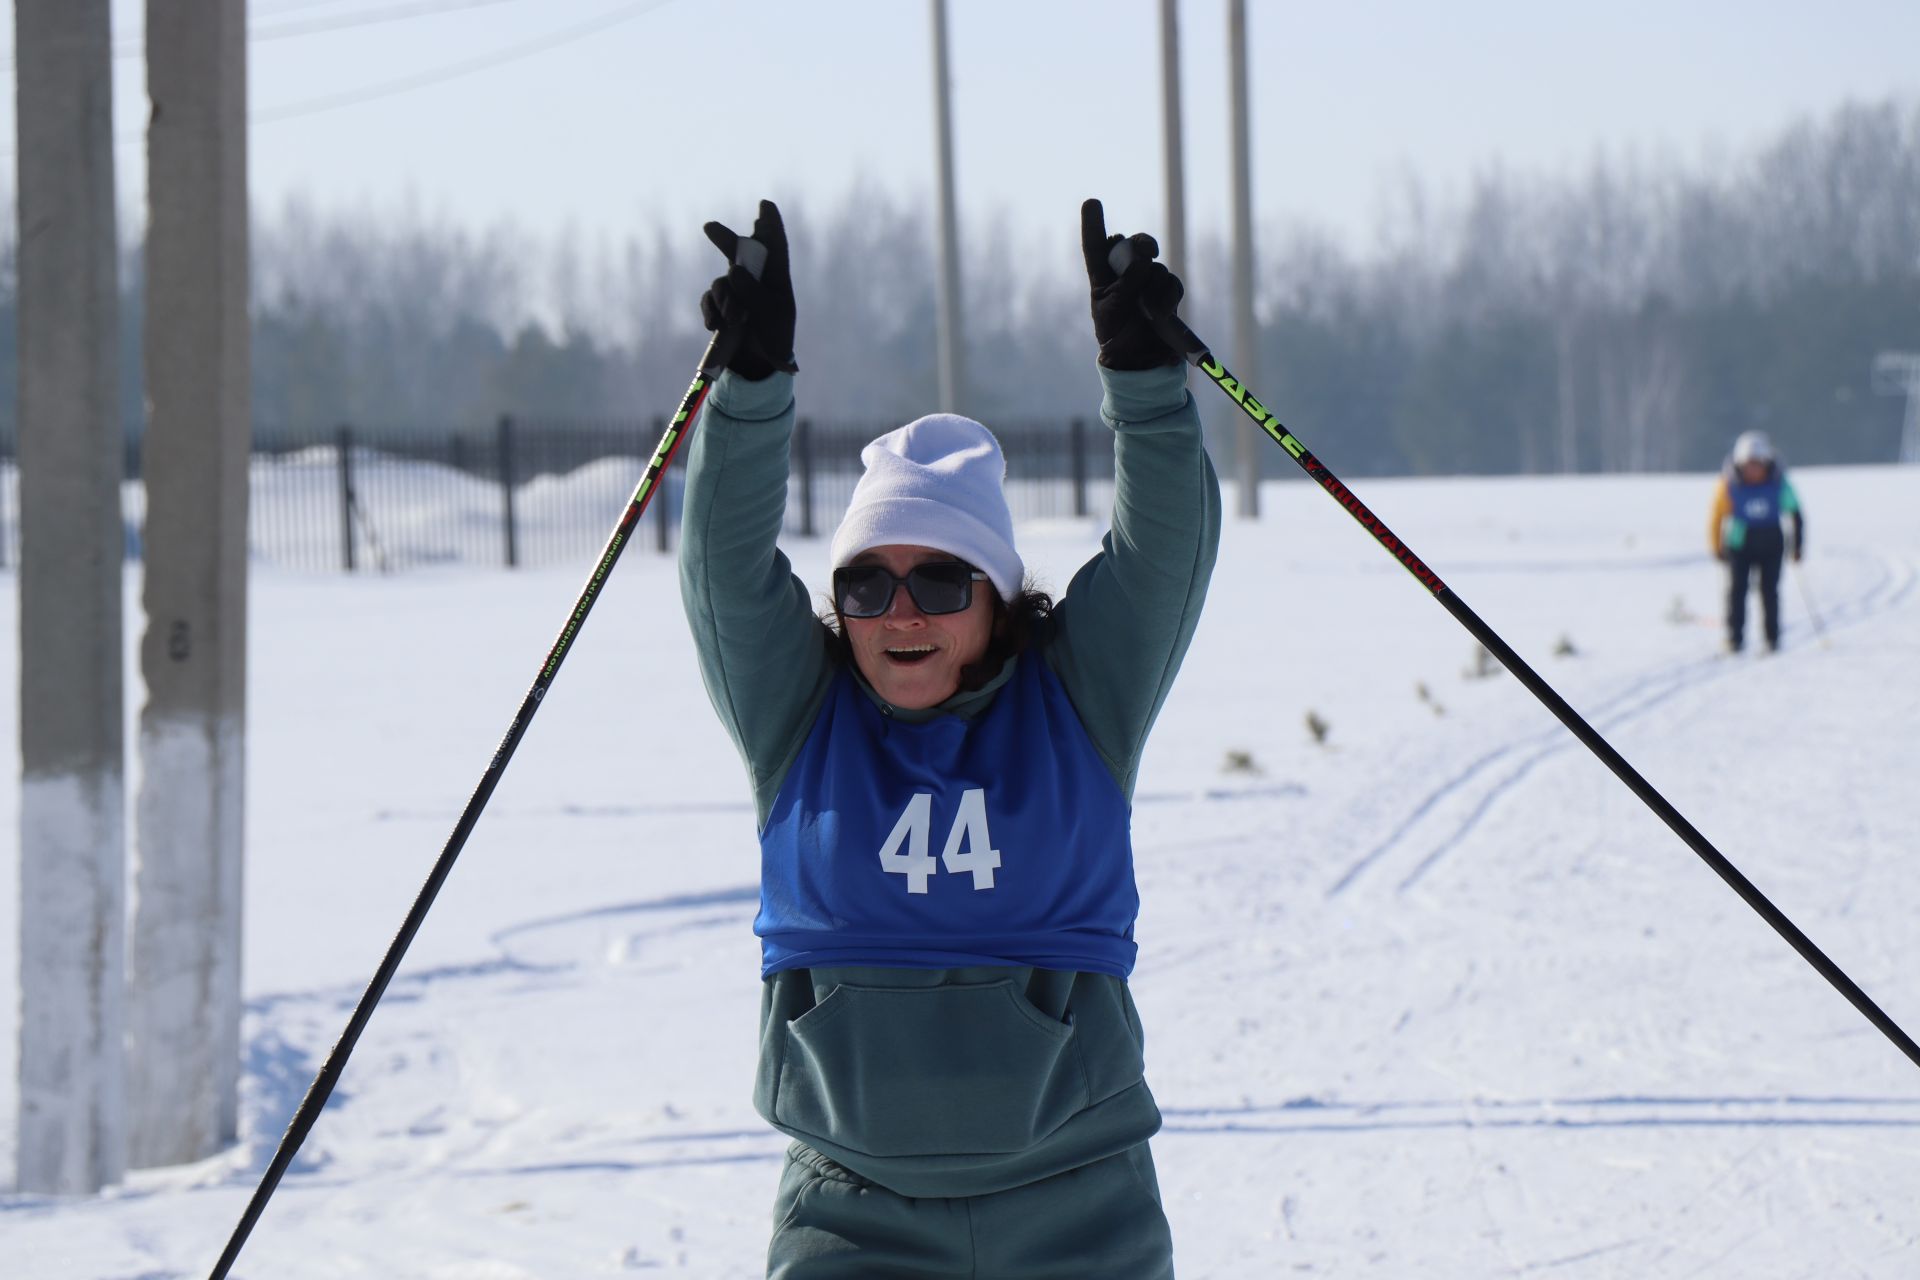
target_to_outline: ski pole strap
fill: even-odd
[[[1148,318],[1165,343],[1189,362],[1198,366],[1208,353],[1205,345],[1192,330],[1173,312],[1159,312],[1150,307],[1143,297],[1140,302],[1140,309]],[[1123,237],[1118,239],[1108,254],[1108,263],[1117,276],[1124,274],[1134,257],[1132,245]]]
[[[1176,315],[1156,313],[1142,301],[1142,307],[1169,345],[1180,351],[1332,497],[1452,615],[1730,887],[1916,1066],[1920,1066],[1920,1046],[1748,879],[1455,593],[1290,431],[1216,359],[1201,340]],[[1109,254],[1109,264],[1119,273],[1131,259],[1131,250],[1123,239]]]
[[[722,327],[716,332],[699,367],[699,377],[710,383],[725,369],[737,352],[745,335],[744,322]],[[750,237],[739,237],[734,254],[734,265],[742,267],[757,280],[761,277],[768,257],[768,251],[764,245]]]

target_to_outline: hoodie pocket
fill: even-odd
[[[1089,1104],[1088,1080],[1072,1026],[1042,1014],[1009,980],[911,989],[840,984],[821,1004],[786,1025],[772,1119],[791,1131],[879,1157],[1002,1154],[1031,1147]]]

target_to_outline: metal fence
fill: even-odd
[[[434,432],[341,425],[325,432],[259,432],[250,464],[249,553],[253,563],[310,570],[395,572],[426,565],[460,564],[510,567],[583,562],[598,552],[628,503],[666,422],[541,422],[502,417],[488,428]],[[1112,434],[1096,423],[1077,420],[996,425],[995,432],[1008,458],[1008,498],[1016,520],[1105,516],[1112,504]],[[818,423],[802,418],[793,438],[786,529],[792,537],[828,536],[839,522],[860,473],[861,446],[896,424]],[[668,552],[677,544],[685,454],[670,469],[632,549]],[[0,438],[0,567],[12,567],[18,554],[18,471],[13,439]],[[140,558],[145,503],[138,442],[127,449],[122,505],[128,559]]]

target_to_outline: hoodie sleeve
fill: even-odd
[[[1217,551],[1222,521],[1218,481],[1204,447],[1200,420],[1181,366],[1135,371],[1099,370],[1105,390],[1101,417],[1115,433],[1115,494],[1111,527],[1099,550],[1073,577],[1056,612],[1058,627],[1046,654],[1094,743],[1123,790],[1130,798],[1143,745],[1195,632]]]
[[[1727,518],[1731,515],[1731,502],[1726,480],[1723,476],[1717,483],[1710,513],[1709,530],[1709,543],[1714,557],[1719,558],[1724,554],[1724,531]]]
[[[1792,531],[1791,552],[1796,561],[1803,554],[1805,529],[1805,514],[1797,494],[1790,481],[1783,476],[1782,481],[1781,508],[1783,518],[1790,517],[1792,522]]]
[[[832,672],[825,632],[811,608],[808,590],[776,545],[786,514],[790,441],[795,420],[791,375],[777,372],[755,383],[723,372],[702,409],[689,442],[679,569],[683,602],[708,696],[747,766],[762,822],[830,686]]]

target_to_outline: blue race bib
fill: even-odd
[[[945,715],[923,723],[902,723],[884,714],[847,671],[839,676],[777,798],[762,834],[762,904],[754,926],[763,948],[763,976],[786,969],[860,965],[923,968],[999,965],[1100,972],[1126,977],[1134,964],[1133,924],[1138,911],[1126,799],[1100,758],[1057,678],[1038,654],[1028,654],[983,714],[971,720]]]

